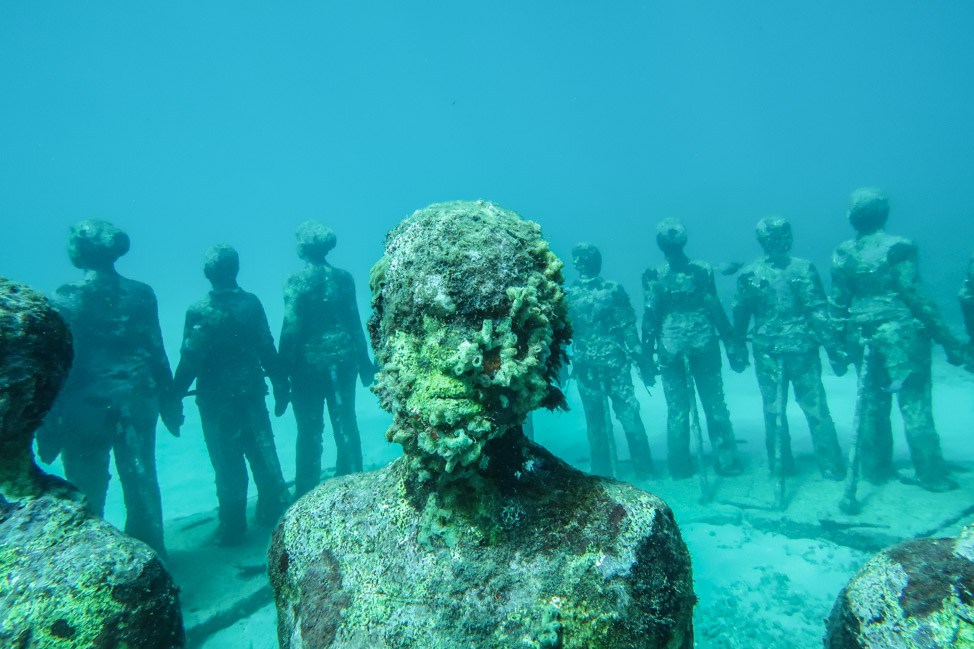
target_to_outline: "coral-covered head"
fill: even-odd
[[[0,447],[7,453],[17,452],[24,446],[29,449],[34,433],[49,410],[69,371],[73,357],[71,337],[67,325],[44,296],[25,285],[0,278]]]
[[[438,203],[412,214],[388,235],[384,256],[372,269],[373,312],[369,326],[376,357],[383,366],[373,389],[395,419],[388,436],[429,473],[451,472],[483,462],[483,445],[522,423],[530,411],[540,407],[558,407],[565,401],[555,382],[571,335],[562,283],[562,264],[541,237],[540,226],[487,201]]]

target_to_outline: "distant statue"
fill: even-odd
[[[757,223],[757,238],[766,255],[744,267],[739,276],[733,306],[735,336],[740,346],[744,346],[752,319],[755,327],[750,331],[756,372],[763,402],[769,467],[790,474],[795,471],[785,408],[790,387],[794,387],[795,397],[807,420],[819,469],[824,477],[838,481],[845,476],[845,464],[821,379],[820,347],[824,345],[831,358],[835,358],[840,371],[844,373],[844,363],[829,323],[827,301],[817,270],[809,261],[791,256],[792,232],[790,222],[780,217],[766,217]],[[735,364],[734,369],[740,371],[745,368]]]
[[[155,294],[148,285],[121,276],[114,268],[115,261],[129,250],[129,236],[106,221],[82,221],[70,228],[68,253],[73,264],[85,272],[83,280],[59,287],[51,300],[70,326],[74,340],[75,362],[66,384],[37,438],[41,459],[49,464],[60,452],[66,478],[86,495],[93,514],[103,516],[110,475],[109,463],[112,452],[123,492],[126,509],[126,533],[145,542],[164,557],[163,520],[155,457],[156,425],[161,411],[164,421],[174,435],[178,435],[178,404],[171,393],[172,372],[163,346]]]
[[[33,436],[65,380],[72,362],[72,345],[68,327],[49,302],[31,288],[0,277],[0,529],[0,646],[25,649],[53,648],[126,647],[165,649],[184,646],[184,637],[178,591],[156,553],[146,545],[122,534],[109,524],[91,514],[81,493],[68,483],[38,469],[32,451]],[[70,436],[72,427],[86,422],[67,422],[63,433]],[[78,357],[85,363],[84,351]]]
[[[307,263],[304,269],[291,275],[285,284],[285,314],[279,349],[283,367],[291,382],[291,400],[297,425],[295,497],[301,496],[320,482],[324,407],[326,403],[337,446],[336,475],[342,475],[362,470],[362,450],[355,410],[356,377],[360,378],[365,387],[373,381],[374,367],[370,359],[356,301],[353,277],[348,273],[327,263],[326,256],[336,243],[336,237],[332,231],[316,221],[307,221],[297,228],[297,255]]]
[[[959,300],[967,334],[969,339],[964,360],[968,370],[974,369],[974,255],[972,255],[967,267],[967,274],[958,297]]]
[[[671,476],[680,479],[693,475],[698,468],[690,452],[690,422],[697,394],[703,408],[709,437],[715,452],[714,471],[721,475],[738,475],[741,470],[735,439],[724,395],[719,340],[723,340],[731,364],[746,364],[747,351],[734,338],[730,322],[718,298],[712,268],[704,262],[689,259],[683,250],[687,241],[686,229],[678,219],[668,219],[658,223],[656,240],[665,257],[663,265],[645,270],[643,277],[645,304],[642,331],[643,349],[651,357],[655,353],[667,406],[668,465]],[[655,374],[658,368],[652,367],[650,371]]]
[[[368,326],[381,369],[374,390],[394,419],[386,437],[403,446],[404,455],[380,470],[328,480],[290,507],[274,535],[268,564],[278,611],[280,645],[285,648],[362,647],[572,647],[689,649],[692,645],[692,576],[688,553],[669,508],[658,498],[633,486],[580,473],[524,437],[521,425],[531,410],[565,404],[555,380],[571,336],[560,263],[540,236],[540,227],[490,203],[453,202],[433,205],[404,220],[387,238],[384,256],[372,270],[373,314]]]
[[[974,643],[974,525],[967,525],[956,538],[925,538],[908,540],[879,552],[861,567],[839,594],[827,623],[825,638],[825,649],[969,649]]]
[[[931,340],[943,346],[949,362],[956,365],[964,362],[963,347],[949,330],[935,304],[925,295],[919,280],[916,245],[908,239],[888,234],[884,229],[889,210],[887,195],[875,188],[859,188],[852,194],[848,217],[857,235],[836,247],[832,260],[832,289],[833,319],[840,339],[845,342],[860,374],[861,429],[859,433],[862,474],[869,482],[880,483],[893,476],[892,455],[893,442],[890,416],[893,394],[897,396],[918,485],[928,490],[937,492],[957,488],[942,457],[939,437],[934,426],[931,404]]]
[[[590,448],[592,473],[609,477],[615,474],[615,447],[611,421],[608,409],[610,401],[627,439],[635,477],[646,478],[653,473],[652,459],[647,437],[632,383],[631,369],[633,364],[643,370],[645,357],[637,334],[635,313],[628,295],[622,285],[600,277],[602,259],[600,251],[591,243],[581,243],[572,248],[573,263],[580,276],[569,289],[570,315],[574,333],[572,365],[585,415]]]
[[[280,364],[263,307],[256,296],[241,289],[236,280],[239,269],[239,256],[231,246],[219,245],[209,249],[205,254],[204,273],[213,286],[208,295],[187,310],[180,360],[174,379],[175,390],[182,396],[196,380],[196,400],[200,414],[204,437],[216,478],[220,522],[215,541],[222,546],[241,543],[245,533],[248,478],[245,460],[249,463],[258,494],[256,517],[258,525],[273,526],[290,501],[277,453],[265,400],[267,390],[264,378],[265,372],[273,385],[277,416],[283,415],[288,402],[288,379]]]

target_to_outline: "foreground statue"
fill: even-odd
[[[0,646],[22,649],[66,649],[96,647],[134,647],[160,649],[183,646],[184,636],[176,588],[156,554],[145,544],[120,533],[108,523],[90,513],[83,495],[69,483],[40,471],[31,452],[35,432],[63,384],[72,361],[72,345],[67,326],[48,301],[28,287],[0,279],[0,527]]]
[[[974,647],[974,525],[969,525],[955,538],[919,539],[906,541],[878,553],[855,574],[839,595],[827,624],[825,649],[958,649]]]
[[[521,426],[530,410],[564,404],[554,381],[571,335],[559,261],[541,238],[538,226],[487,202],[435,204],[410,216],[388,236],[384,258],[372,270],[373,314],[368,327],[381,368],[374,390],[395,419],[386,436],[404,447],[404,455],[379,471],[340,477],[322,484],[289,509],[271,541],[269,568],[278,611],[280,645],[287,648],[356,647],[519,647],[688,648],[692,646],[692,580],[689,555],[668,507],[659,498],[629,485],[590,476],[573,469],[524,437]]]
[[[948,329],[937,307],[924,292],[919,277],[916,245],[910,240],[886,233],[884,227],[889,211],[888,197],[875,187],[857,189],[851,196],[848,218],[857,235],[835,248],[832,260],[832,291],[833,319],[840,339],[846,342],[860,375],[859,402],[861,407],[860,452],[862,474],[869,482],[880,483],[893,476],[893,438],[890,418],[893,394],[897,396],[906,438],[916,473],[915,481],[926,490],[940,492],[956,488],[957,484],[948,475],[949,469],[942,456],[939,437],[934,425],[931,398],[931,341],[943,346],[949,363],[959,365],[965,361],[964,348]]]

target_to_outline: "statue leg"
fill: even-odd
[[[862,477],[871,483],[878,484],[884,482],[894,475],[892,462],[893,444],[890,416],[892,404],[892,394],[884,389],[891,384],[886,355],[891,348],[898,344],[895,340],[887,340],[879,330],[868,342],[873,348],[868,368],[864,368],[861,361],[857,369],[861,373],[865,369],[868,373],[859,398],[861,402],[860,461]]]
[[[576,382],[586,420],[586,427],[591,457],[591,473],[612,478],[613,473],[612,469],[611,446],[608,438],[612,431],[606,429],[607,414],[605,410],[606,404],[599,372],[593,367],[579,367],[576,371]]]
[[[725,398],[721,373],[721,361],[719,345],[715,339],[712,344],[690,353],[690,366],[706,419],[708,436],[715,451],[714,471],[720,475],[735,475],[740,473],[741,467],[737,452],[736,443]]]
[[[295,380],[292,387],[291,402],[296,422],[296,457],[295,498],[298,498],[318,485],[321,480],[322,437],[324,426],[323,412],[325,397],[319,381],[305,377]]]
[[[329,388],[325,395],[330,419],[334,429],[337,449],[336,466],[336,476],[362,471],[363,465],[360,434],[355,411],[355,396],[357,372],[353,363],[342,363],[330,370]]]
[[[821,361],[818,349],[813,352],[794,355],[791,359],[792,365],[789,374],[794,386],[796,401],[803,412],[808,424],[819,468],[823,477],[840,481],[845,475],[845,460],[840,448],[834,423],[827,402],[826,392],[821,380]]]
[[[947,491],[957,486],[948,476],[948,469],[943,459],[939,437],[934,424],[932,409],[931,343],[928,337],[914,330],[911,335],[901,337],[902,344],[889,354],[890,375],[896,377],[905,377],[897,396],[898,405],[903,419],[904,430],[917,478],[921,486],[932,491]]]
[[[157,411],[154,398],[149,403],[133,404],[133,410],[125,420],[114,445],[115,462],[122,488],[126,509],[125,533],[145,542],[161,556],[166,556],[164,540],[161,496],[157,476],[155,454]]]
[[[270,418],[262,396],[244,406],[245,427],[241,437],[244,454],[250,466],[257,492],[256,522],[261,525],[270,526],[275,524],[289,504],[290,496],[286,486],[274,441]]]
[[[610,370],[607,379],[608,396],[611,400],[614,412],[621,425],[626,436],[635,475],[639,479],[650,477],[653,473],[653,462],[646,432],[639,410],[639,405],[635,395],[630,367],[627,363],[624,367]]]
[[[660,357],[660,371],[667,408],[667,462],[670,475],[676,479],[687,478],[695,473],[696,467],[690,452],[689,410],[691,406],[687,374],[682,356],[671,357],[661,350]]]
[[[224,401],[219,394],[198,402],[204,438],[214,471],[219,509],[219,543],[228,545],[240,542],[246,530],[246,512],[248,479],[241,441],[241,419],[247,415],[240,411],[240,402]]]

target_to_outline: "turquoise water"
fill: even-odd
[[[622,282],[638,306],[642,268],[660,262],[652,230],[661,217],[680,216],[689,228],[688,254],[714,262],[749,261],[760,253],[752,231],[758,218],[775,212],[790,218],[795,229],[795,255],[812,259],[826,277],[831,248],[853,234],[844,217],[848,193],[862,184],[884,187],[891,199],[890,231],[917,240],[924,281],[958,334],[962,331],[955,299],[974,243],[974,38],[974,5],[957,0],[929,4],[878,1],[845,3],[689,2],[294,3],[173,2],[151,7],[124,3],[1,3],[0,13],[0,273],[48,292],[80,276],[65,255],[67,227],[81,218],[109,219],[131,234],[132,251],[117,264],[122,274],[151,284],[157,293],[166,347],[175,365],[185,308],[209,289],[201,271],[203,251],[213,243],[232,243],[241,254],[240,284],[261,297],[276,335],[281,325],[283,278],[301,265],[293,250],[293,229],[306,218],[318,218],[338,233],[338,246],[329,259],[356,277],[360,309],[368,312],[367,271],[381,253],[383,235],[404,216],[436,200],[487,198],[540,223],[555,252],[567,260],[572,244],[589,239],[604,252],[604,276]],[[189,400],[184,440],[161,439],[158,452],[166,517],[192,514],[215,506],[211,474]],[[935,402],[947,459],[970,463],[970,381],[936,354]],[[732,377],[726,369],[731,414],[746,454],[761,457],[761,411],[752,373]],[[538,416],[538,440],[584,469],[588,453],[580,406],[573,394],[571,414]],[[367,391],[358,394],[367,464],[382,464],[398,452],[381,438],[388,420]],[[844,449],[851,425],[854,378],[825,377]],[[657,462],[665,452],[661,390],[639,395]],[[286,476],[293,477],[293,418],[274,420]],[[687,536],[703,570],[717,554],[706,534],[695,527]],[[809,453],[804,423],[797,417],[792,425],[796,454]],[[273,645],[272,626],[251,626],[253,646]],[[108,519],[121,522],[120,495],[114,480]],[[728,302],[735,282],[718,277],[718,290]],[[699,646],[749,646],[700,637]],[[708,592],[707,574],[698,572],[698,592]],[[729,561],[746,562],[744,541]],[[897,457],[904,462],[902,434],[896,433]]]

